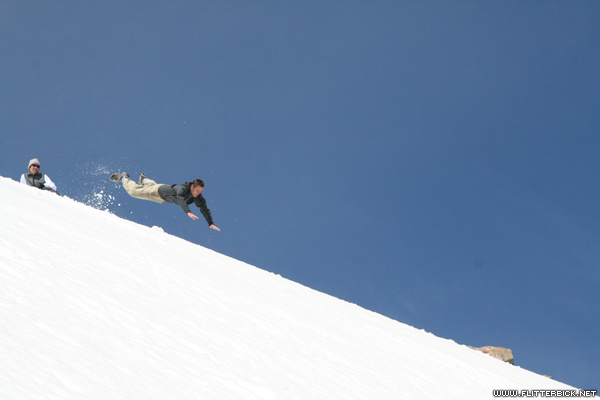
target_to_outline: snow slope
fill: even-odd
[[[161,229],[142,226],[71,200],[0,178],[0,399],[274,399],[493,399],[492,389],[571,389],[568,386],[514,366],[311,289],[165,233]]]

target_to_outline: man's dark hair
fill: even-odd
[[[204,188],[204,186],[205,186],[203,181],[199,179],[195,179],[192,183],[195,187],[200,187]]]

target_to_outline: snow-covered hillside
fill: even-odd
[[[323,400],[376,399],[434,399],[479,400],[493,397],[493,389],[573,389],[563,384],[497,360],[489,356],[300,285],[276,275],[167,234],[159,228],[145,227],[56,195],[25,186],[6,178],[0,178],[0,399],[109,399],[316,399]]]

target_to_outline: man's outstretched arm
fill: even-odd
[[[196,216],[196,215],[191,212],[187,213],[187,214],[191,219],[196,220],[200,218]],[[209,226],[210,228],[215,230],[220,231],[220,229],[216,226],[214,224],[210,224]]]

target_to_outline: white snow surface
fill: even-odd
[[[0,177],[0,399],[111,399],[279,399],[395,399],[492,399],[494,389],[572,389],[571,387],[414,328],[163,232],[159,227],[145,227],[72,200]]]

